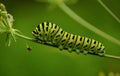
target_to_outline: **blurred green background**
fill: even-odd
[[[65,50],[63,51],[59,51],[59,49],[48,46],[30,42],[20,38],[17,38],[17,42],[12,41],[12,43],[10,47],[5,46],[5,36],[7,35],[1,34],[0,35],[0,76],[98,76],[99,71],[100,72],[104,72],[106,76],[109,72],[120,73],[120,60],[118,60],[107,58],[90,55],[85,55],[81,54],[77,55],[74,53],[69,53]],[[106,49],[106,53],[108,54],[120,56],[120,46],[117,45],[109,41],[89,30],[82,26],[72,19],[66,14],[58,7],[56,5],[43,2],[38,2],[34,0],[0,0],[0,2],[4,3],[9,13],[13,15],[15,20],[14,24],[14,28],[16,28],[22,31],[22,33],[23,33],[28,36],[33,37],[31,33],[34,28],[40,23],[46,21],[56,23],[67,31],[74,34],[81,35],[95,39],[102,42],[105,45]],[[67,4],[67,5],[80,16],[98,28],[116,38],[120,40],[120,25],[96,0],[78,0],[77,2],[72,4],[73,3]],[[120,0],[105,0],[104,2],[120,19]],[[32,51],[28,52],[26,48],[26,43],[32,47]]]

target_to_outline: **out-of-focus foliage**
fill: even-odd
[[[120,73],[110,72],[106,73],[102,72],[99,72],[98,76],[120,76]]]
[[[11,40],[12,37],[16,42],[15,37],[14,33],[15,31],[16,30],[12,29],[13,22],[14,20],[12,15],[8,13],[6,9],[4,4],[0,3],[0,34],[7,34],[6,39],[7,45],[10,46]]]

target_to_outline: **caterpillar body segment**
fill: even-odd
[[[54,44],[59,46],[58,42],[59,42],[64,34],[64,32],[62,28],[59,28],[58,32],[54,35],[52,42],[53,44],[54,42]]]
[[[32,31],[33,37],[34,35],[36,39],[40,41],[42,42],[40,43],[48,43],[54,45],[52,46],[57,46],[60,50],[64,49],[68,49],[69,52],[72,52],[73,51],[77,53],[77,54],[81,52],[83,52],[85,54],[89,53],[96,54],[102,56],[105,54],[104,48],[105,50],[105,48],[102,43],[93,39],[82,36],[72,34],[65,31],[60,27],[53,23],[48,22],[44,22],[40,24],[39,24],[33,32]]]
[[[62,50],[64,49],[62,48],[67,48],[67,46],[66,46],[70,37],[70,33],[64,32],[64,34],[60,40],[58,44],[59,45],[59,49]]]

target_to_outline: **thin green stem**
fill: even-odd
[[[62,10],[73,19],[83,26],[97,34],[110,41],[120,46],[120,41],[117,39],[106,33],[95,27],[90,23],[85,20],[81,17],[79,16],[66,5],[65,3],[61,2],[62,3],[58,3],[58,5],[60,8]]]
[[[120,19],[107,7],[103,2],[102,0],[98,0],[98,1],[105,9],[116,21],[120,23]]]
[[[115,56],[107,54],[105,54],[104,57],[112,58],[115,59],[119,59],[120,61],[120,57],[119,56]]]
[[[38,42],[37,41],[37,40],[33,38],[28,37],[24,35],[18,34],[20,33],[15,33],[15,35],[22,38],[33,42],[40,43]],[[106,57],[115,59],[119,59],[120,61],[120,57],[119,56],[115,56],[106,54],[103,56]],[[59,47],[48,43],[43,43],[44,45],[51,46],[55,48],[57,48]],[[68,50],[66,47],[64,50]],[[93,54],[91,55],[95,55],[97,54]],[[89,54],[91,54],[90,52]],[[98,54],[97,56],[99,56]],[[41,42],[41,44],[42,44],[42,43]]]
[[[17,36],[27,40],[35,42],[34,41],[36,40],[33,38],[31,38],[24,35],[18,34],[20,33],[15,32],[14,34]]]

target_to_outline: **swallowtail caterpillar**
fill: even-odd
[[[96,40],[82,36],[72,34],[65,31],[60,27],[57,25],[53,23],[49,22],[44,22],[40,24],[36,27],[36,28],[32,33],[33,35],[39,42],[44,43],[52,44],[53,46],[57,46],[60,50],[64,49],[68,49],[69,52],[72,52],[73,51],[77,53],[78,55],[81,51],[82,52],[85,54],[89,53],[94,54],[101,56],[103,56],[105,54],[105,50],[104,50],[105,48],[102,43]]]

